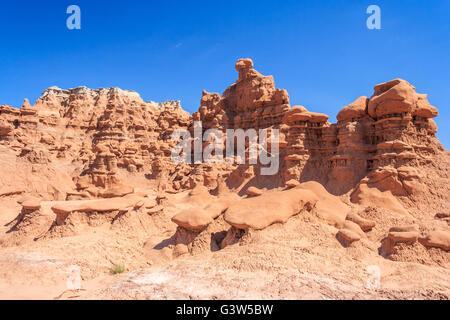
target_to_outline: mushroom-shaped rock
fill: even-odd
[[[37,210],[41,208],[41,200],[38,198],[31,196],[26,196],[17,202],[26,210]]]
[[[337,116],[337,120],[340,121],[345,121],[355,119],[359,119],[363,117],[366,113],[366,109],[368,101],[368,98],[365,96],[361,96],[363,97],[360,97],[352,103],[343,108],[338,114]]]
[[[403,113],[408,113],[418,117],[430,119],[438,116],[438,111],[435,107],[430,105],[426,94],[420,94],[416,92],[414,87],[404,80],[400,79],[396,79],[391,81],[377,85],[374,89],[374,94],[370,99],[368,103],[368,112],[371,117],[378,118],[385,116],[402,114]]]
[[[286,124],[290,125],[296,122],[306,122],[304,121],[319,123],[323,122],[327,122],[328,118],[327,114],[312,112],[308,111],[305,107],[301,106],[294,106],[285,113],[283,121]]]
[[[289,125],[295,122],[300,121],[307,121],[310,119],[310,115],[307,109],[303,106],[296,105],[298,106],[295,106],[290,109],[285,113],[283,121],[284,123]]]
[[[259,196],[263,194],[262,190],[259,189],[255,187],[249,187],[246,192],[248,196],[252,197]]]
[[[237,71],[246,70],[247,68],[247,70],[252,68],[254,64],[253,65],[253,61],[249,58],[242,58],[237,61],[235,66]]]
[[[289,108],[288,114],[289,112],[292,116],[292,114],[302,113],[306,113],[309,111],[306,108],[306,107],[299,105],[295,105],[297,106],[293,106],[290,110]]]
[[[188,209],[172,217],[172,221],[178,225],[192,231],[200,231],[206,228],[213,220],[209,214],[205,210],[201,209]]]
[[[236,68],[239,72],[239,80],[237,81],[245,79],[249,73],[249,72],[253,66],[253,62],[251,59],[247,58],[243,59],[239,59],[236,64],[235,66]]]
[[[385,115],[407,112],[411,113],[413,110],[415,102],[415,88],[406,81],[401,79],[397,79],[377,85],[374,89],[374,94],[370,99],[368,105],[368,112],[371,117],[375,118],[379,118]]]
[[[137,203],[144,199],[137,196],[131,195],[123,197],[98,200],[90,200],[72,201],[68,201],[57,203],[50,208],[57,214],[66,214],[77,211],[78,212],[101,212],[120,211],[125,212],[130,209],[136,206]]]
[[[30,105],[29,99],[25,98],[24,101],[23,106],[22,104],[22,108],[31,108],[31,103]]]
[[[182,227],[189,230],[198,232],[204,229],[215,219],[220,215],[235,201],[240,198],[237,195],[231,194],[212,202],[203,208],[189,209],[181,212],[172,217],[172,222],[173,222]]]
[[[259,230],[263,229],[275,223],[285,223],[289,218],[298,213],[305,207],[311,208],[316,203],[318,199],[314,193],[308,190],[296,189],[281,191],[273,191],[267,192],[258,197],[244,198],[232,204],[225,213],[224,218],[227,223],[239,229],[247,229],[249,228]]]
[[[328,116],[328,115],[321,113],[313,112],[309,112],[310,116],[310,122],[318,123],[327,122],[329,117]]]

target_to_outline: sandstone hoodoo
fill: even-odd
[[[447,274],[450,267],[450,156],[436,138],[438,110],[406,80],[396,79],[375,86],[374,91],[345,106],[337,106],[337,121],[307,106],[291,106],[288,92],[275,86],[274,77],[259,74],[250,58],[236,61],[236,81],[221,94],[199,90],[200,106],[192,115],[182,109],[179,101],[154,102],[142,100],[138,93],[117,88],[93,89],[82,87],[67,90],[54,87],[46,89],[33,105],[26,99],[20,109],[0,104],[0,264],[4,269],[31,274],[21,261],[33,253],[38,261],[47,261],[47,256],[81,267],[82,279],[92,279],[108,273],[112,265],[119,263],[138,273],[149,268],[156,274],[113,285],[100,292],[110,298],[126,293],[133,298],[143,282],[157,292],[163,289],[157,284],[183,275],[197,284],[199,276],[210,277],[206,291],[210,290],[210,283],[227,283],[242,288],[242,281],[234,283],[235,276],[254,275],[258,287],[266,282],[279,287],[280,297],[297,298],[283,293],[287,285],[318,283],[321,288],[332,285],[352,298],[384,293],[386,297],[418,297],[417,288],[426,282],[432,293],[442,297],[450,298],[450,283]],[[195,146],[205,149],[219,143],[224,151],[229,141],[234,141],[232,161],[207,162],[203,153],[196,151]],[[382,268],[383,292],[369,293],[365,288],[367,264]],[[193,163],[173,162],[173,153],[180,141],[172,138],[179,130],[190,134],[184,143]],[[247,133],[254,129],[256,146],[244,135],[242,155],[238,151],[239,137],[230,134],[231,130]],[[277,160],[275,173],[262,170],[274,164],[252,154],[252,147]],[[52,260],[40,274],[56,274],[51,266],[61,266]],[[314,281],[299,278],[299,271],[313,275]],[[187,275],[189,268],[195,268],[195,276]],[[212,138],[207,133],[216,130]]]

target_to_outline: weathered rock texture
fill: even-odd
[[[65,258],[97,271],[100,260],[104,271],[113,261],[124,260],[132,268],[162,264],[185,255],[219,251],[225,252],[219,261],[234,270],[279,272],[285,268],[316,268],[335,275],[366,267],[368,261],[378,264],[390,260],[442,266],[449,270],[450,157],[436,137],[437,128],[433,118],[439,114],[423,94],[416,93],[415,88],[404,80],[396,79],[376,86],[371,97],[361,97],[338,112],[337,123],[331,123],[325,114],[309,111],[303,106],[290,106],[288,91],[276,88],[272,77],[254,71],[251,59],[241,59],[236,64],[238,79],[221,94],[203,91],[199,110],[192,115],[182,110],[179,101],[144,102],[137,93],[114,88],[93,90],[83,87],[65,90],[54,87],[45,90],[33,107],[26,98],[21,109],[0,105],[0,204],[7,214],[14,214],[14,219],[1,224],[0,247],[32,244],[52,253],[60,250]],[[244,164],[215,163],[177,164],[170,157],[176,142],[170,136],[177,128],[195,132],[196,121],[202,121],[202,132],[214,128],[220,130],[225,138],[227,129],[257,129],[279,130],[279,170],[274,176],[261,175],[262,163],[250,164],[248,145]],[[80,248],[76,255],[66,247]],[[204,147],[213,141],[203,141]]]
[[[179,128],[193,130],[193,121],[202,120],[203,131],[211,128],[226,129],[271,128],[280,130],[280,156],[282,160],[279,174],[270,180],[272,186],[281,186],[290,181],[318,181],[334,194],[344,194],[361,184],[377,187],[381,191],[389,190],[396,196],[418,195],[425,191],[418,168],[433,163],[433,156],[444,152],[435,135],[437,128],[432,118],[438,115],[437,109],[429,104],[426,95],[416,93],[414,87],[399,78],[376,86],[372,98],[362,97],[339,111],[337,124],[329,124],[327,115],[308,111],[304,106],[290,106],[288,92],[275,88],[273,77],[260,75],[254,68],[251,59],[241,59],[236,64],[239,79],[222,94],[203,92],[200,109],[191,116],[182,110],[177,100],[163,103],[144,102],[137,93],[114,88],[93,90],[83,87],[65,90],[54,87],[47,89],[33,106],[26,99],[20,110],[5,105],[0,107],[0,140],[2,144],[17,152],[18,156],[32,163],[43,164],[59,159],[72,162],[75,168],[71,175],[78,191],[82,192],[91,186],[105,188],[121,183],[119,172],[144,175],[157,183],[161,190],[175,190],[190,189],[199,183],[211,188],[217,187],[218,178],[225,177],[229,186],[239,187],[249,180],[257,187],[267,187],[269,179],[258,175],[257,165],[236,166],[224,164],[175,165],[170,159],[171,150],[175,144],[170,138],[173,131]]]

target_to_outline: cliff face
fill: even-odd
[[[239,73],[239,77],[236,82],[225,90],[222,97],[216,93],[208,93],[204,90],[199,111],[193,114],[193,120],[201,120],[206,128],[239,129],[246,129],[250,128],[259,129],[281,124],[285,112],[290,108],[289,103],[289,96],[286,90],[276,89],[274,81],[272,76],[264,76],[252,68],[254,63],[249,59],[241,59],[236,64],[236,68]]]
[[[0,105],[0,143],[19,157],[31,163],[51,163],[56,160],[72,163],[70,176],[81,194],[90,187],[107,188],[123,183],[121,175],[138,175],[157,183],[160,188],[175,192],[202,184],[214,190],[224,178],[230,188],[243,190],[253,185],[261,187],[283,186],[288,180],[307,181],[314,180],[320,182],[331,193],[341,195],[358,188],[363,184],[383,190],[390,190],[394,195],[409,196],[422,191],[416,169],[432,166],[435,157],[446,152],[435,136],[437,128],[433,118],[438,115],[437,109],[429,104],[426,95],[416,93],[415,88],[404,80],[396,79],[376,86],[371,98],[361,97],[340,111],[335,124],[329,123],[327,115],[308,111],[304,106],[290,106],[288,91],[276,89],[273,77],[260,75],[254,68],[251,59],[241,59],[236,64],[239,79],[222,94],[203,92],[199,110],[191,116],[182,110],[178,101],[168,101],[164,103],[144,102],[137,93],[114,88],[93,90],[85,87],[65,90],[54,87],[45,90],[32,108],[27,99],[20,109]],[[225,133],[225,129],[278,129],[280,133],[280,172],[273,177],[259,177],[258,165],[203,164],[199,165],[175,164],[169,159],[175,142],[171,140],[171,133],[177,129],[193,129],[193,121],[202,121],[203,129],[217,128]]]
[[[430,105],[425,94],[417,94],[413,86],[400,78],[375,86],[372,98],[361,97],[340,111],[335,124],[329,123],[327,115],[308,111],[304,106],[290,107],[288,94],[285,90],[275,89],[273,78],[264,76],[253,69],[253,62],[249,59],[240,59],[235,66],[239,73],[236,83],[227,88],[222,96],[216,93],[208,93],[204,91],[199,111],[193,114],[193,119],[202,121],[204,129],[213,128],[224,130],[228,128],[271,128],[280,130],[280,155],[282,159],[280,174],[274,178],[281,185],[292,179],[302,181],[315,180],[326,186],[329,191],[335,194],[344,194],[356,187],[363,178],[368,177],[362,181],[385,189],[375,176],[387,175],[386,170],[392,172],[398,168],[427,166],[433,161],[433,157],[445,151],[435,136],[437,129],[435,122],[431,119],[438,115],[437,109]],[[406,183],[398,190],[394,190],[395,195],[410,195],[413,191]],[[402,184],[401,179],[396,172],[398,183]],[[256,175],[258,170],[248,170]],[[414,180],[414,177],[404,179]]]
[[[27,158],[30,162],[43,161],[47,163],[57,160],[73,163],[74,171],[70,173],[79,190],[83,190],[91,186],[107,188],[120,183],[117,173],[120,168],[132,173],[147,174],[155,161],[165,156],[170,157],[170,133],[180,127],[186,128],[190,120],[190,115],[181,109],[179,101],[168,101],[164,103],[144,102],[136,92],[126,91],[116,88],[94,90],[83,87],[66,90],[53,87],[44,91],[32,108],[27,99],[19,110],[8,106],[1,106],[1,130],[0,143],[9,149],[17,152],[19,158]]]

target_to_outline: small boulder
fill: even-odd
[[[263,194],[262,190],[259,189],[255,187],[249,187],[246,192],[249,197],[252,197],[259,196]]]
[[[441,230],[434,230],[436,231],[431,231],[426,237],[419,239],[420,243],[425,246],[428,247],[432,247],[439,248],[446,251],[450,251],[450,233],[449,231]]]
[[[374,226],[375,228],[375,222],[371,220],[360,217],[358,214],[354,213],[349,213],[346,218],[346,220],[351,221],[355,223],[365,232],[371,231]]]
[[[366,108],[368,102],[368,98],[364,96],[360,97],[355,101],[349,105],[345,107],[339,112],[337,116],[337,120],[341,122],[343,121],[350,120],[354,120],[359,119],[365,116]]]
[[[31,196],[27,196],[18,201],[18,203],[22,205],[23,209],[28,210],[37,210],[41,208],[41,200],[35,197]]]
[[[294,179],[292,179],[286,182],[286,187],[289,188],[294,188],[300,185],[300,182]]]
[[[420,233],[413,231],[409,231],[411,232],[389,232],[388,237],[388,239],[392,241],[393,244],[400,243],[414,243],[418,240],[419,234]]]
[[[348,246],[354,242],[357,241],[359,241],[361,238],[362,237],[355,232],[351,230],[347,229],[340,229],[336,236],[339,241],[346,246]]]

